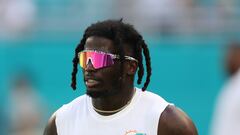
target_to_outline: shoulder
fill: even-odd
[[[57,131],[55,122],[56,118],[56,114],[54,113],[49,120],[44,132],[44,135],[57,135]]]
[[[85,102],[86,101],[87,95],[85,94],[86,95],[82,95],[76,98],[70,102],[64,105],[65,106],[71,107],[74,106],[78,106],[80,104]]]
[[[84,107],[82,106],[86,105],[87,96],[85,95],[81,95],[83,96],[80,96],[76,98],[70,102],[66,104],[65,104],[56,111],[56,117],[63,116],[71,116],[73,112],[74,113],[78,108],[79,110],[79,106]]]
[[[67,120],[72,117],[74,117],[73,113],[74,114],[76,111],[76,109],[80,107],[77,106],[81,106],[81,105],[85,100],[86,102],[85,98],[86,100],[86,95],[81,95],[83,96],[80,96],[73,100],[67,104],[66,104],[61,107],[53,114],[52,115],[49,120],[44,132],[44,135],[57,135],[57,125],[58,127],[60,122],[61,124],[64,120],[65,123],[69,122]]]
[[[166,102],[167,103],[164,98],[161,97],[161,96],[149,91],[143,91],[139,90],[141,94],[142,99],[147,102],[148,101],[151,103],[159,103]]]
[[[141,104],[146,106],[149,109],[153,110],[153,112],[155,112],[158,116],[158,118],[161,114],[170,103],[168,102],[163,98],[161,96],[151,92],[147,91],[141,91],[142,95],[141,93],[141,99],[142,103]]]
[[[176,107],[169,104],[163,112],[159,120],[158,130],[158,134],[169,135],[198,135],[197,130],[194,124],[191,120],[183,111]]]

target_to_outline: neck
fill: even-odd
[[[110,97],[98,98],[92,98],[92,102],[93,106],[97,109],[95,109],[98,113],[102,115],[109,115],[119,112],[114,110],[118,110],[120,111],[126,107],[129,102],[132,98],[135,92],[133,85],[130,87],[124,87],[121,89],[118,90],[121,91],[117,94]],[[98,110],[103,110],[101,111],[97,111]],[[104,112],[105,111],[107,112]],[[110,113],[107,113],[108,112]]]

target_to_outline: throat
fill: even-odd
[[[92,98],[92,106],[95,111],[101,115],[108,116],[108,115],[112,115],[121,111],[125,109],[131,102],[134,96],[136,90],[134,87],[126,96],[126,94],[119,96],[120,95],[110,97],[108,98],[98,98],[96,99]]]

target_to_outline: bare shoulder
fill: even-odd
[[[197,130],[193,122],[192,121],[183,111],[176,107],[171,105],[169,105],[164,111],[161,116],[159,120],[158,131],[158,135],[194,135],[198,135]]]
[[[49,120],[44,132],[44,135],[57,135],[57,131],[55,122],[56,118],[56,117],[55,113],[54,113]]]

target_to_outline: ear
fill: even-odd
[[[127,61],[125,65],[127,67],[125,68],[126,70],[127,75],[134,75],[136,71],[138,66],[137,62],[133,61]]]

